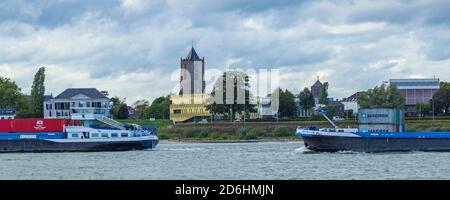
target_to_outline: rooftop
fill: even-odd
[[[95,88],[69,88],[54,98],[57,99],[69,99],[77,95],[81,94],[94,99],[108,99],[108,98]]]
[[[439,89],[440,87],[440,80],[436,78],[429,78],[427,79],[390,79],[390,84],[398,87],[398,89]]]
[[[185,59],[186,60],[194,61],[195,60],[201,60],[200,58],[193,47],[192,47]]]
[[[321,87],[323,84],[319,81],[321,80],[317,80],[312,86],[313,87]]]

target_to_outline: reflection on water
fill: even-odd
[[[75,153],[28,153],[0,154],[0,179],[177,179],[285,179],[426,179],[450,179],[450,153],[417,152],[399,153],[356,153],[352,152],[322,153],[314,152],[305,148],[302,142],[269,142],[267,143],[232,143],[222,144],[218,143],[210,144],[159,144],[156,150],[148,151]]]

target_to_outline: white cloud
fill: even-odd
[[[448,69],[450,62],[449,38],[450,24],[445,24],[445,15],[434,15],[430,8],[439,7],[439,1],[428,3],[421,1],[398,2],[348,1],[338,3],[334,1],[316,1],[303,4],[275,5],[279,2],[257,1],[245,5],[240,1],[218,1],[214,3],[198,0],[187,3],[183,1],[143,0],[121,0],[112,5],[101,7],[105,4],[87,6],[91,1],[72,1],[67,8],[78,7],[55,26],[47,26],[41,15],[59,13],[50,9],[64,9],[64,2],[58,2],[63,6],[52,8],[54,1],[38,1],[26,4],[22,1],[9,1],[0,3],[4,7],[13,7],[21,10],[18,18],[11,13],[0,15],[0,75],[13,78],[28,93],[32,78],[39,66],[47,66],[47,91],[56,94],[68,87],[94,87],[110,91],[110,94],[128,98],[129,103],[135,100],[144,98],[150,100],[170,93],[177,83],[170,78],[173,71],[178,69],[180,58],[186,55],[194,38],[197,53],[206,58],[206,69],[231,67],[242,68],[281,68],[280,85],[296,93],[302,88],[311,86],[319,75],[321,80],[330,82],[330,95],[336,98],[346,97],[357,91],[368,89],[392,77],[431,77],[435,75],[444,80],[450,80]],[[398,12],[399,8],[404,8],[405,12]],[[433,24],[428,20],[434,19]]]

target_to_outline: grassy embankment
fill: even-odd
[[[216,122],[205,124],[197,124],[175,125],[173,126],[169,120],[158,120],[154,122],[146,120],[122,120],[122,122],[139,124],[142,125],[153,125],[158,127],[158,134],[161,139],[184,140],[188,141],[192,140],[196,141],[221,140],[257,140],[290,139],[299,139],[294,136],[295,130],[297,126],[307,127],[312,125],[316,125],[322,127],[330,127],[329,123],[325,121],[291,121],[269,122],[248,122],[242,123]],[[434,121],[428,120],[407,120],[406,123],[407,131],[412,132],[421,132],[426,131],[439,132],[450,131],[450,120],[438,120]],[[356,127],[358,122],[354,121],[346,121],[339,124],[340,127],[345,127],[349,126]]]
[[[297,127],[298,126],[307,127],[313,125],[324,127],[331,127],[329,123],[325,121],[291,121],[269,122],[248,122],[242,123],[216,122],[205,124],[196,124],[174,125],[173,126],[169,120],[158,120],[154,122],[146,120],[120,120],[123,122],[144,125],[150,125],[157,126],[160,139],[165,139],[193,141],[224,140],[257,140],[290,139],[299,139],[293,136]],[[437,132],[446,132],[450,131],[450,120],[406,120],[406,130],[409,132],[422,132],[426,131]],[[346,121],[338,124],[341,127],[345,127],[349,126],[356,127],[358,122],[354,121]]]

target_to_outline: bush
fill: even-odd
[[[275,136],[280,137],[292,135],[289,132],[288,127],[284,126],[276,126],[273,131]]]
[[[255,128],[251,129],[250,133],[253,133],[255,136],[260,137],[265,137],[269,136],[269,131],[268,133],[267,129],[261,128]]]
[[[415,126],[406,126],[406,132],[417,132],[417,127]]]
[[[207,138],[209,135],[210,129],[209,128],[205,128],[201,130],[200,135],[199,137],[202,138]]]
[[[450,131],[450,128],[449,127],[437,126],[433,126],[429,128],[428,127],[428,131],[433,132],[446,132]]]
[[[238,129],[237,130],[237,134],[241,140],[246,138],[248,133],[249,133],[249,130],[246,128],[242,127]]]
[[[197,129],[189,128],[184,130],[183,131],[183,136],[187,138],[189,138],[196,137],[198,133],[198,130]]]
[[[245,138],[245,140],[248,140],[257,139],[257,138],[256,134],[252,133],[248,133]]]
[[[158,134],[158,139],[165,140],[166,139],[170,139],[170,138],[167,134],[163,133],[162,134]]]

